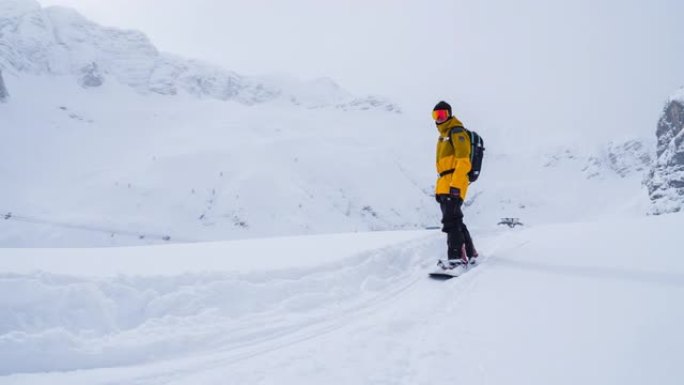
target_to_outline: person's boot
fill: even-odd
[[[469,264],[469,260],[466,251],[465,244],[462,244],[460,249],[455,249],[449,248],[448,256],[448,260],[442,260],[438,261],[438,265],[444,270],[448,270],[459,274],[467,269]]]
[[[479,255],[475,247],[469,232],[466,226],[463,226],[463,235],[465,243],[466,253],[468,257],[469,264],[473,265],[477,263],[477,259]]]
[[[468,260],[470,265],[476,265],[479,261],[478,256],[479,258],[479,255],[477,251],[474,246],[475,245],[471,245],[468,255],[469,255]]]

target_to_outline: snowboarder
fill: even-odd
[[[467,269],[468,264],[474,264],[478,255],[468,230],[463,221],[462,205],[465,199],[470,182],[468,174],[471,170],[471,140],[462,123],[453,115],[451,105],[441,100],[433,109],[433,117],[439,133],[436,156],[436,165],[439,176],[436,183],[435,196],[442,213],[442,231],[447,234],[447,246],[448,266],[444,266],[444,261],[439,262],[444,269]]]

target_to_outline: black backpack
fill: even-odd
[[[469,180],[471,183],[476,181],[479,178],[485,151],[484,142],[481,136],[475,132],[464,128],[465,127],[457,127],[452,130],[449,137],[451,142],[451,134],[455,130],[459,129],[463,129],[468,135],[471,143],[471,151],[470,158],[472,167],[470,172],[468,174]]]

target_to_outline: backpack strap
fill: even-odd
[[[449,133],[449,136],[451,139],[451,135],[456,132],[463,131],[469,131],[464,128],[466,127],[460,126],[456,126],[452,128]]]
[[[477,144],[477,140],[479,136],[475,133],[471,131],[467,131],[471,144],[470,160],[472,164],[476,146]]]
[[[457,127],[453,127],[449,132],[449,137],[448,135],[449,141],[451,144],[453,148],[454,146],[454,142],[453,144],[452,136],[455,132],[459,132],[463,130],[463,131],[467,131],[464,127],[460,126],[455,126]]]

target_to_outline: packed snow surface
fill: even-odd
[[[502,231],[474,233],[484,262],[460,278],[440,282],[426,276],[444,249],[444,235],[434,231],[388,232],[269,239],[203,244],[104,249],[0,249],[0,384],[324,384],[442,384],[465,383],[512,384],[680,384],[684,378],[684,333],[680,332],[684,317],[684,263],[677,243],[684,216],[676,214],[662,217],[550,225]]]

